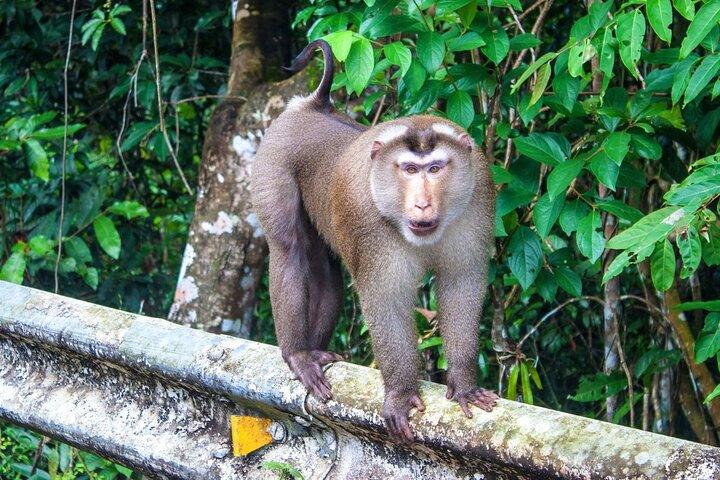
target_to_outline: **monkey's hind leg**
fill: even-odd
[[[326,351],[342,307],[343,295],[343,282],[341,266],[339,260],[333,256],[329,248],[318,235],[315,241],[312,250],[310,269],[311,274],[309,285],[309,313],[308,317],[309,331],[308,335],[311,350]],[[324,352],[333,357],[333,361],[342,361],[342,356],[329,352]]]
[[[270,297],[278,342],[284,360],[309,392],[322,401],[331,399],[330,387],[322,368],[326,364],[343,359],[338,355],[317,349],[313,339],[315,334],[312,328],[311,316],[313,309],[310,295],[314,287],[313,270],[317,269],[313,262],[313,254],[320,239],[304,210],[298,186],[291,174],[276,173],[273,188],[261,189],[256,197],[258,210],[265,214],[263,225],[266,231],[270,253]]]

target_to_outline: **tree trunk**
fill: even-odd
[[[252,330],[256,288],[262,276],[267,249],[263,234],[250,203],[249,181],[253,158],[264,131],[272,120],[282,111],[288,98],[306,90],[305,76],[277,83],[260,83],[276,77],[281,65],[289,63],[290,41],[289,1],[266,2],[252,0],[240,3],[234,17],[228,98],[219,104],[211,117],[204,145],[195,210],[184,255],[169,319],[175,322],[209,331],[235,334],[247,338]]]

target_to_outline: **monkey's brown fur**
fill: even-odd
[[[345,262],[360,296],[362,310],[370,330],[374,353],[385,383],[385,418],[389,433],[402,440],[412,440],[408,419],[411,408],[425,409],[417,391],[419,359],[412,312],[422,274],[431,269],[435,272],[440,327],[448,361],[448,397],[458,401],[466,415],[471,416],[469,403],[490,411],[497,396],[476,386],[476,364],[478,349],[478,323],[486,290],[487,262],[493,247],[494,213],[494,190],[486,161],[460,126],[434,116],[419,116],[399,119],[369,128],[333,111],[329,100],[332,60],[328,44],[316,40],[297,57],[296,68],[305,67],[316,47],[322,48],[327,66],[320,87],[309,98],[294,100],[267,130],[254,160],[252,179],[253,202],[270,248],[270,294],[279,345],[285,361],[310,392],[323,401],[331,397],[331,389],[321,367],[342,357],[326,351],[342,302],[342,282],[339,258]],[[445,155],[448,161],[432,163],[432,156]]]

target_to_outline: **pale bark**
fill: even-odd
[[[257,1],[241,2],[235,15],[227,99],[218,105],[211,118],[206,136],[199,176],[196,205],[169,319],[175,322],[214,332],[230,333],[247,338],[253,327],[255,292],[262,276],[266,253],[266,243],[250,201],[249,181],[253,158],[264,131],[283,108],[288,98],[306,90],[305,82],[297,79],[268,86],[259,82],[275,76],[283,60],[281,42],[289,44],[289,36],[278,26],[284,22],[287,26],[287,1],[267,3]]]

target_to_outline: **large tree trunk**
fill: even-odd
[[[277,83],[261,83],[277,77],[280,65],[288,63],[291,37],[289,29],[289,1],[266,2],[254,0],[240,3],[235,13],[228,97],[243,96],[247,99],[229,98],[218,105],[210,121],[203,150],[196,204],[169,320],[214,332],[230,333],[247,338],[252,330],[256,288],[262,276],[266,253],[265,239],[250,204],[249,181],[253,158],[264,131],[272,120],[281,112],[288,98],[307,89],[303,76]]]

